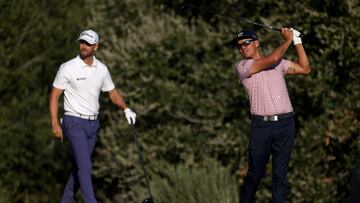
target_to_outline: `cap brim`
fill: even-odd
[[[227,43],[229,44],[229,45],[233,47],[236,47],[237,43],[241,38],[237,37],[236,37]]]
[[[93,40],[85,38],[86,37],[81,37],[76,40],[78,41],[82,40],[87,42],[88,43],[92,45],[96,44],[97,43],[93,41]]]

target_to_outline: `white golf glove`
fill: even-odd
[[[126,108],[124,111],[125,116],[129,124],[135,124],[136,119],[136,115],[130,108]]]
[[[293,32],[293,41],[294,45],[301,44],[302,44],[302,40],[300,36],[301,36],[301,33],[298,31],[292,28],[291,29]]]

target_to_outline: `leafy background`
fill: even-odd
[[[279,33],[240,22],[237,18],[244,18],[277,27],[292,26],[304,33],[303,41],[313,70],[310,76],[287,76],[287,82],[296,115],[297,135],[290,165],[288,202],[339,202],[349,194],[351,170],[360,149],[359,132],[360,98],[359,72],[360,3],[355,0],[331,0],[294,2],[263,0],[246,1],[226,0],[195,0],[190,3],[205,9],[180,9],[185,0],[125,0],[121,1],[73,0],[52,1],[40,0],[0,0],[0,27],[0,95],[0,138],[0,202],[58,202],[71,169],[67,144],[56,142],[51,135],[48,108],[48,98],[52,82],[60,64],[76,55],[78,51],[76,40],[80,31],[91,27],[99,33],[101,42],[97,57],[107,64],[114,80],[129,105],[138,115],[136,129],[140,136],[142,150],[149,173],[152,192],[156,202],[237,202],[241,185],[247,169],[247,142],[250,121],[247,96],[237,80],[234,65],[240,58],[239,53],[225,44],[241,29],[252,29],[256,31],[260,38],[263,54],[268,54],[282,41]],[[101,98],[101,120],[102,128],[94,156],[93,176],[98,202],[141,202],[146,196],[147,191],[133,138],[133,132],[126,122],[122,112],[114,107],[104,93]],[[271,164],[258,189],[257,196],[258,202],[269,202],[271,198]],[[294,49],[290,48],[286,55],[287,59],[295,59]],[[214,10],[222,15],[206,12],[206,9]],[[76,202],[82,202],[79,193]]]

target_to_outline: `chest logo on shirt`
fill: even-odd
[[[78,81],[81,80],[86,80],[88,78],[84,77],[79,77],[75,79]]]

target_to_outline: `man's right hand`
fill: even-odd
[[[283,38],[287,41],[292,41],[293,39],[293,33],[292,29],[288,28],[281,28],[281,33]]]
[[[63,91],[62,89],[59,89],[55,87],[53,87],[50,94],[49,103],[50,118],[53,136],[57,139],[63,140],[63,136],[62,129],[60,123],[58,119],[58,108],[59,108],[58,104],[59,98]]]
[[[53,135],[57,140],[61,140],[61,141],[63,140],[63,136],[62,129],[58,121],[57,121],[53,123],[52,124],[52,131]]]

